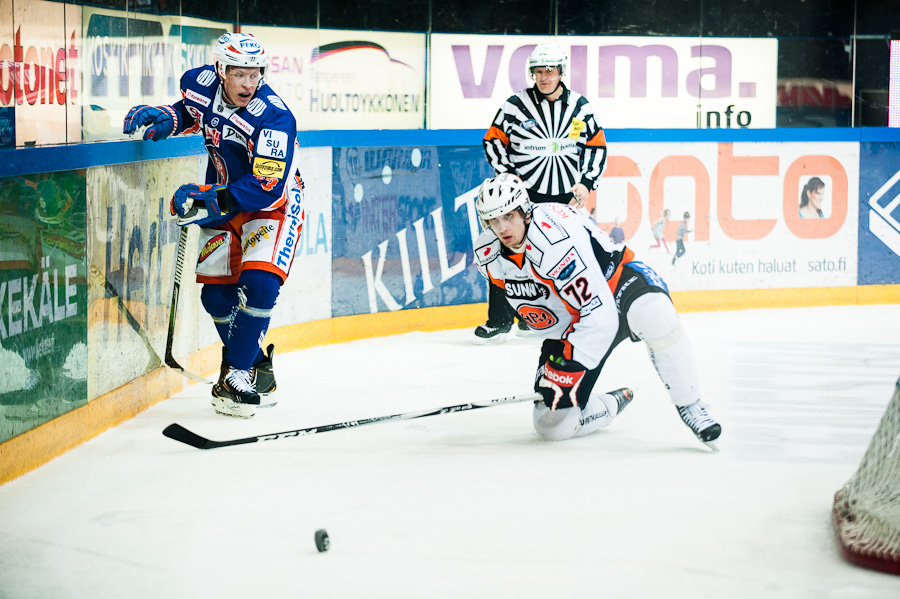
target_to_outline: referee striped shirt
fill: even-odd
[[[532,201],[556,201],[567,202],[571,197],[570,188],[580,181],[590,190],[594,189],[605,167],[607,150],[604,132],[597,122],[592,108],[585,97],[567,88],[561,83],[564,91],[556,101],[549,101],[533,87],[512,96],[503,103],[484,139],[483,144],[487,159],[498,173],[511,172],[520,176],[528,187]]]

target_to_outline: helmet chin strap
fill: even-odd
[[[220,81],[222,91],[222,95],[224,102],[230,106],[238,106],[228,95],[226,91],[225,83],[224,78],[224,71],[222,72],[219,71],[219,65],[215,64],[215,69]],[[257,85],[257,90],[258,90],[263,81],[261,76]]]
[[[509,248],[512,253],[520,254],[524,252],[527,244],[528,234],[528,226],[531,221],[531,217],[530,213],[524,216],[524,220],[526,225],[524,234],[520,245],[515,247]],[[521,211],[523,209],[517,208]]]
[[[558,80],[557,85],[550,93],[546,94],[542,93],[535,80],[535,89],[537,93],[544,97],[549,99],[549,97],[554,95],[560,88],[562,84],[562,77]]]
[[[538,89],[537,91],[544,97],[547,98],[554,95],[561,86],[562,82],[562,80],[560,79],[553,91],[548,94],[545,94]]]
[[[216,73],[219,79],[221,87],[222,93],[222,98],[226,105],[233,107],[238,105],[227,95],[224,76],[224,69],[221,73],[220,71],[218,62],[215,66]]]
[[[545,66],[556,68],[560,70],[560,78],[558,82],[556,87],[548,94],[544,94],[537,85],[536,79],[535,82],[535,90],[543,97],[548,99],[556,93],[560,88],[562,84],[562,72],[561,65],[547,65]]]
[[[236,106],[237,104],[232,100],[231,100],[226,91],[225,88],[224,83],[222,86],[222,97],[225,103],[230,106]]]

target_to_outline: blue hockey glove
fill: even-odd
[[[176,221],[179,226],[194,224],[201,226],[216,222],[222,222],[222,216],[228,213],[220,209],[217,192],[226,186],[221,186],[190,184],[181,185],[176,191],[171,201],[170,208],[172,215],[177,216]]]
[[[577,393],[586,372],[585,366],[576,361],[567,361],[563,358],[557,358],[551,357],[538,371],[538,377],[535,383],[535,391],[542,395],[544,403],[552,410],[567,408],[578,406]]]
[[[172,134],[177,124],[178,114],[171,106],[152,107],[145,105],[139,105],[130,109],[124,120],[123,133],[131,135],[140,127],[146,127],[142,139],[156,141],[164,139]]]

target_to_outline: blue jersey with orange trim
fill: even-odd
[[[571,345],[572,355],[565,357],[576,360],[588,368],[595,368],[611,346],[619,327],[619,316],[611,288],[615,288],[622,265],[634,255],[624,245],[614,243],[587,215],[567,205],[547,203],[534,205],[527,231],[523,252],[518,254],[506,249],[491,229],[484,230],[475,242],[475,257],[479,270],[494,284],[504,288],[508,302],[539,337],[565,340]]]
[[[301,202],[303,185],[299,170],[296,120],[281,98],[264,81],[258,88],[253,98],[246,107],[229,106],[223,99],[222,86],[213,66],[207,65],[186,71],[181,79],[182,100],[173,106],[179,117],[174,130],[175,134],[202,133],[209,158],[206,179],[207,184],[224,184],[235,198],[241,212],[285,210],[286,206]],[[233,216],[232,212],[210,226],[227,221]]]

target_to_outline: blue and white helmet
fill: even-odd
[[[214,47],[214,56],[216,71],[220,77],[224,77],[226,66],[232,66],[253,68],[260,67],[260,82],[265,75],[267,64],[267,58],[264,48],[252,34],[236,33],[224,33],[217,41]]]

